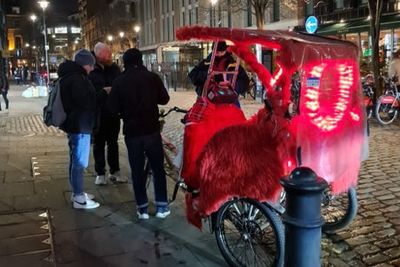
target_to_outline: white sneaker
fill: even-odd
[[[161,208],[157,208],[157,212],[155,216],[155,217],[163,219],[167,217],[169,214],[170,216],[171,211],[170,211],[169,207],[165,207]]]
[[[98,185],[106,185],[107,183],[107,181],[105,175],[99,175],[96,177],[95,184]]]
[[[92,209],[96,208],[100,206],[100,204],[86,197],[86,194],[80,194],[82,195],[74,196],[73,208],[78,209]]]
[[[92,194],[88,193],[84,192],[84,193],[88,199],[92,200],[96,197]],[[74,202],[74,194],[72,193],[70,198],[71,202]]]
[[[128,179],[125,177],[120,176],[120,172],[118,171],[113,174],[109,174],[108,178],[114,183],[127,183]]]
[[[149,219],[149,214],[147,213],[141,213],[138,211],[137,210],[138,219],[142,220],[146,220]]]

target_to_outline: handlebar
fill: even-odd
[[[167,116],[172,112],[177,112],[186,114],[188,111],[175,106],[176,107],[170,108],[165,114],[165,110],[161,109],[160,112],[160,117],[163,118]]]

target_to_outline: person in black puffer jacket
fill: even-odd
[[[94,196],[83,191],[83,174],[84,170],[88,165],[90,150],[90,139],[95,122],[96,106],[96,97],[94,88],[87,76],[90,71],[92,71],[95,60],[89,50],[81,49],[76,52],[74,56],[74,61],[68,60],[59,65],[58,74],[60,78],[60,89],[62,102],[67,116],[66,120],[60,128],[66,132],[68,136],[68,143],[70,151],[69,179],[73,192],[71,199],[74,208],[79,209],[90,209],[97,208],[100,204],[92,200]]]
[[[89,78],[96,89],[96,93],[98,106],[98,111],[96,125],[93,135],[93,155],[95,163],[95,170],[97,174],[95,182],[96,185],[103,185],[107,184],[106,175],[106,157],[109,167],[109,179],[114,182],[121,183],[127,182],[126,178],[120,175],[118,140],[120,129],[120,120],[119,116],[112,114],[108,109],[106,105],[108,95],[111,89],[112,83],[121,73],[120,69],[116,64],[112,62],[112,56],[110,48],[106,44],[99,42],[94,46],[94,54],[96,59],[96,63],[93,71],[89,74]],[[107,157],[105,156],[106,152],[105,146],[107,146]]]
[[[169,100],[169,96],[161,80],[158,75],[149,71],[143,66],[142,55],[140,51],[136,49],[129,49],[124,53],[123,58],[125,69],[124,73],[114,81],[108,101],[108,105],[111,111],[115,114],[120,114],[123,120],[123,131],[128,152],[137,207],[137,214],[139,219],[148,219],[148,200],[146,190],[146,182],[143,178],[143,171],[145,158],[145,154],[149,161],[153,173],[156,208],[156,217],[161,218],[167,217],[170,213],[168,205],[167,193],[166,176],[164,168],[164,155],[160,132],[159,113],[158,104],[166,105]]]
[[[9,101],[7,96],[9,88],[9,83],[7,77],[5,73],[0,73],[0,92],[5,102],[5,108],[8,109],[9,107]],[[0,104],[0,111],[2,110]]]

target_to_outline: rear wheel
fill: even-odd
[[[325,221],[324,225],[322,227],[322,231],[326,233],[331,233],[347,226],[353,220],[357,213],[357,196],[355,188],[350,188],[347,192],[340,194],[336,196],[332,195],[329,189],[323,192],[321,213]]]
[[[387,125],[393,122],[396,118],[398,113],[398,109],[394,106],[396,100],[394,96],[386,95],[382,95],[377,101],[375,111],[375,116],[378,121],[381,125]]]
[[[215,234],[220,251],[227,262],[231,266],[282,266],[284,253],[284,236],[282,223],[276,214],[269,208],[263,204],[251,199],[235,199],[227,202],[218,210],[215,225]]]

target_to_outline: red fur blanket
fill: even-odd
[[[286,119],[268,114],[263,108],[253,117],[249,121],[220,130],[210,140],[203,149],[197,160],[196,177],[200,183],[200,194],[194,200],[191,195],[187,195],[187,215],[189,222],[201,228],[201,217],[209,215],[217,210],[224,202],[233,197],[247,197],[263,201],[276,199],[281,189],[280,179],[289,173],[295,164],[295,141],[289,132],[289,123]]]

